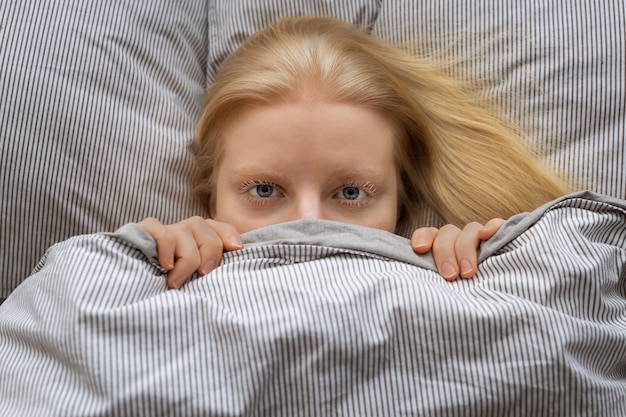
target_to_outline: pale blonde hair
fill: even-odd
[[[495,217],[507,218],[518,213],[531,210],[566,193],[567,189],[556,175],[542,166],[530,151],[521,144],[518,132],[491,111],[484,101],[471,94],[466,84],[456,81],[431,60],[414,56],[365,33],[352,25],[329,18],[300,17],[284,19],[253,35],[222,64],[210,89],[205,110],[200,120],[197,135],[197,174],[193,181],[195,193],[208,208],[213,197],[216,166],[219,161],[221,133],[228,123],[236,120],[237,110],[243,106],[277,104],[313,91],[326,100],[365,106],[382,113],[398,126],[396,157],[400,182],[398,199],[401,210],[398,231],[416,227],[417,211],[425,205],[435,210],[445,222],[462,226],[472,221],[484,222]]]

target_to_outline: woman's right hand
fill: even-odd
[[[210,219],[205,219],[199,216],[195,216],[171,225],[165,225],[155,218],[147,218],[137,224],[151,235],[157,244],[158,259],[161,266],[168,271],[167,284],[169,288],[178,289],[189,279],[194,272],[204,275],[213,270],[220,262],[224,251],[238,250],[243,247],[239,233],[232,225]]]

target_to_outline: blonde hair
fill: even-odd
[[[236,118],[236,111],[243,106],[276,104],[312,92],[327,100],[364,106],[379,111],[399,126],[396,147],[396,157],[400,182],[398,199],[401,210],[398,231],[417,227],[418,210],[425,205],[436,211],[444,222],[462,226],[472,221],[484,222],[495,217],[507,218],[518,213],[531,210],[568,192],[557,176],[542,166],[534,156],[519,140],[519,134],[492,111],[486,103],[468,90],[466,83],[457,82],[431,60],[414,56],[365,33],[352,25],[329,18],[300,17],[284,19],[253,35],[222,64],[210,89],[206,106],[199,123],[197,135],[197,174],[193,180],[196,195],[208,208],[213,197],[215,169],[219,159],[221,131]]]

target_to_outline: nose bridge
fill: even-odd
[[[314,190],[303,190],[296,198],[295,205],[295,217],[298,219],[325,219],[326,217],[323,202],[320,195]]]

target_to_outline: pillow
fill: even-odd
[[[204,211],[189,201],[187,178],[193,159],[187,148],[195,133],[196,120],[203,106],[205,89],[207,13],[205,1],[171,1],[131,2],[115,0],[106,2],[68,2],[59,0],[48,2],[5,1],[0,4],[2,60],[0,64],[1,106],[0,131],[0,218],[2,234],[0,241],[0,299],[4,297],[28,275],[47,247],[72,235],[97,231],[114,230],[125,223],[153,215],[170,222]]]
[[[579,187],[626,200],[626,145],[624,139],[626,132],[626,19],[623,0],[584,0],[576,2],[516,0],[490,1],[424,0],[417,2],[410,0],[384,1],[372,33],[397,44],[422,40],[427,54],[442,50],[461,61],[461,67],[485,80],[487,95],[495,96],[510,118],[529,133],[527,145],[536,150],[545,163],[564,175],[571,183]]]
[[[313,15],[334,17],[357,25],[368,32],[374,24],[379,12],[380,2],[376,0],[352,0],[348,2],[335,2],[324,0],[303,1],[281,0],[263,0],[259,1],[241,0],[224,0],[216,1],[211,9],[209,29],[210,33],[208,79],[212,80],[221,62],[244,42],[246,38],[281,18],[304,15]]]
[[[364,0],[342,3],[319,0],[311,2],[231,0],[211,2],[187,0],[180,2],[162,0],[137,4],[114,0],[105,4],[80,4],[56,0],[42,4],[7,1],[0,3],[0,50],[4,51],[0,66],[0,133],[0,300],[22,281],[48,246],[73,235],[114,229],[127,222],[153,215],[167,223],[205,212],[189,200],[187,178],[192,159],[188,149],[203,102],[205,90],[222,60],[252,33],[283,16],[305,14],[330,15],[350,21],[379,36],[399,43],[422,38],[459,56],[470,56],[468,67],[481,75],[491,74],[489,93],[505,97],[511,90],[517,99],[505,107],[511,117],[530,128],[529,145],[536,147],[545,161],[585,188],[626,199],[624,178],[626,101],[624,36],[626,22],[620,0],[538,4],[529,0],[497,2],[438,0],[385,2]],[[425,213],[422,224],[440,224],[434,213]]]
[[[244,235],[244,249],[226,254],[220,267],[204,277],[197,277],[179,290],[166,290],[164,271],[157,266],[155,242],[136,225],[127,225],[116,233],[74,237],[51,248],[33,276],[25,280],[0,308],[0,414],[15,415],[415,415],[624,416],[626,407],[626,202],[588,194],[576,194],[509,221],[481,251],[479,272],[474,279],[446,282],[437,274],[431,257],[414,255],[407,239],[379,230],[347,224],[308,220],[270,226]]]

